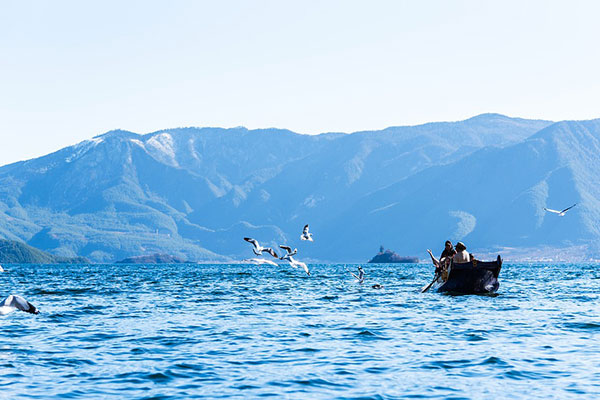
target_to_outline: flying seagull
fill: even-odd
[[[0,315],[4,315],[9,313],[18,309],[19,310],[34,314],[39,314],[37,308],[23,298],[23,297],[16,295],[10,295],[0,303]]]
[[[291,247],[283,245],[278,246],[286,251],[286,254],[285,254],[279,259],[289,261],[291,257],[297,254],[297,250],[296,248],[292,251]]]
[[[558,214],[558,216],[564,216],[566,212],[577,205],[577,203],[575,203],[575,204],[561,211],[545,208],[543,208],[545,211],[553,213]]]
[[[306,224],[303,229],[302,235],[301,236],[301,240],[304,240],[313,241],[312,234],[313,233],[309,233],[309,226],[310,225]]]
[[[307,274],[309,277],[310,275],[310,273],[306,264],[302,262],[292,259],[294,258],[290,255],[285,255],[286,259],[293,268],[302,267]]]
[[[266,264],[276,266],[278,266],[278,264],[270,260],[259,258],[251,258],[253,259],[248,259],[242,260],[242,262],[247,263],[249,263],[259,265]]]
[[[244,240],[252,244],[253,246],[253,252],[257,255],[262,255],[262,251],[266,252],[276,258],[278,258],[278,256],[271,248],[267,248],[260,246],[260,244],[254,239],[245,237]]]
[[[357,275],[348,270],[347,270],[361,285],[364,281],[364,272],[361,266],[358,267],[358,272],[359,274]]]

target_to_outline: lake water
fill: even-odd
[[[68,266],[5,265],[6,272],[0,274],[0,295],[21,294],[41,310],[39,316],[16,312],[0,317],[0,398],[188,398],[393,399],[401,398],[494,399],[600,398],[600,265],[504,264],[497,296],[450,296],[433,293],[419,294],[419,289],[433,277],[431,265],[403,265],[365,265],[366,281],[360,286],[344,268],[356,269],[356,265],[311,265],[312,277],[286,266],[208,265],[90,265]],[[385,286],[380,291],[370,288],[375,282]]]

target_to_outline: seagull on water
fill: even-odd
[[[292,251],[291,247],[284,245],[280,245],[279,247],[285,250],[286,250],[286,254],[279,258],[282,260],[290,261],[290,258],[298,253],[296,248]]]
[[[266,264],[276,266],[278,266],[278,264],[270,260],[259,258],[251,258],[253,259],[248,259],[242,260],[242,262],[247,263],[249,263],[259,265]]]
[[[309,232],[309,226],[310,225],[306,224],[303,229],[302,235],[300,236],[301,240],[304,240],[313,241],[312,235],[313,234]]]
[[[39,312],[35,306],[34,306],[22,297],[17,295],[10,295],[0,303],[0,315],[4,315],[9,313],[18,309],[19,310],[34,314],[39,314]]]
[[[543,208],[545,211],[553,213],[558,214],[558,216],[564,216],[566,212],[577,205],[577,203],[576,203],[571,206],[561,211],[545,208]]]
[[[275,258],[278,258],[278,256],[272,249],[267,247],[267,248],[263,247],[259,244],[257,240],[251,238],[245,237],[244,240],[252,244],[253,246],[253,252],[257,255],[262,255],[262,251],[266,252],[271,255]]]

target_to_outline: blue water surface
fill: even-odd
[[[419,289],[433,277],[431,265],[365,265],[366,281],[360,286],[345,269],[356,270],[356,265],[310,265],[312,277],[288,266],[222,265],[185,265],[5,265],[0,277],[0,295],[21,294],[42,311],[39,315],[16,312],[0,317],[0,398],[197,398],[386,399],[417,398],[472,399],[600,398],[600,266],[580,264],[504,264],[501,274],[498,296],[450,296],[433,293],[419,294]],[[370,288],[375,282],[385,286],[381,290]]]

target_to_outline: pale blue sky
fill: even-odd
[[[458,120],[485,112],[551,120],[600,118],[600,54],[598,50],[600,1],[160,1],[0,1],[0,165],[42,155],[118,127],[140,133],[182,126],[214,126],[279,127],[310,134],[331,131],[353,131],[442,120]]]

